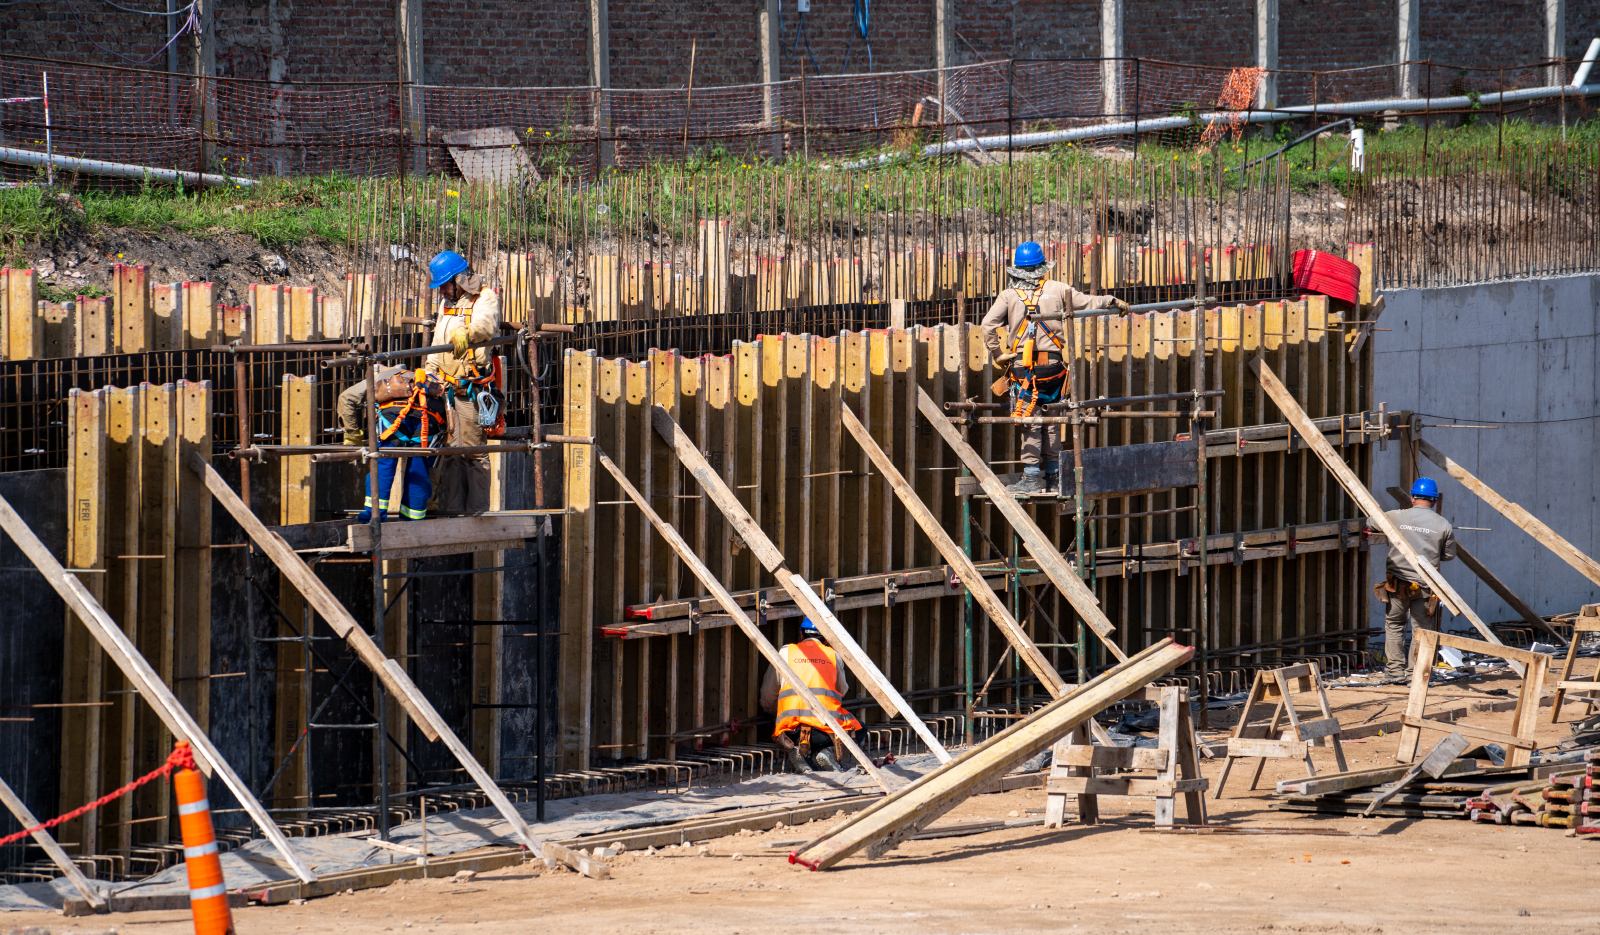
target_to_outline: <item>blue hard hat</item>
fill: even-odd
[[[453,251],[442,251],[430,261],[429,270],[432,278],[429,287],[431,289],[438,289],[459,274],[465,272],[469,269],[469,263],[464,257]]]
[[[1437,500],[1439,495],[1437,483],[1433,479],[1426,477],[1418,477],[1412,486],[1410,491],[1411,497],[1416,497]]]
[[[800,626],[800,631],[803,638],[820,638],[821,634],[813,621],[808,617],[804,618]]]
[[[1045,257],[1041,246],[1036,242],[1028,241],[1019,245],[1015,252],[1013,265],[1020,268],[1027,268],[1045,263]]]

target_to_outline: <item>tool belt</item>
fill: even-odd
[[[1419,583],[1407,581],[1391,574],[1385,580],[1374,585],[1374,592],[1376,600],[1386,603],[1394,596],[1401,596],[1408,600],[1426,599],[1426,613],[1430,616],[1436,614],[1439,604],[1439,598],[1423,585]]]
[[[497,390],[502,381],[499,357],[491,357],[487,373],[480,371],[476,361],[470,357],[466,361],[468,375],[463,377],[447,377],[452,392],[452,400],[458,395],[462,396],[479,411],[479,424],[484,426],[486,438],[501,437],[506,430],[504,396]]]

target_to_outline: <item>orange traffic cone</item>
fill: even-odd
[[[174,755],[187,759],[186,765],[175,773],[173,779],[178,805],[193,918],[196,935],[235,935],[208,801],[205,776],[196,769],[187,742],[179,741]]]

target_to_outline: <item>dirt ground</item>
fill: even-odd
[[[596,881],[533,864],[482,874],[469,883],[425,879],[292,905],[235,910],[237,932],[324,935],[375,932],[445,935],[524,932],[558,926],[565,933],[913,933],[1207,933],[1284,931],[1302,933],[1600,933],[1595,881],[1600,880],[1600,841],[1569,837],[1563,830],[1476,824],[1467,821],[1333,818],[1267,810],[1269,796],[1246,792],[1249,770],[1236,770],[1223,801],[1206,800],[1214,824],[1273,830],[1269,833],[1197,835],[1152,833],[1147,800],[1101,798],[1102,824],[1053,830],[1036,827],[909,843],[881,859],[850,858],[832,871],[814,874],[787,863],[788,848],[764,845],[814,836],[832,821],[611,858],[612,880]],[[155,912],[73,919],[38,912],[0,916],[0,933],[32,925],[60,934],[176,935],[193,931],[186,912]],[[1033,789],[974,797],[940,820],[1028,817],[1043,808],[1044,791]],[[1397,687],[1338,690],[1335,704],[1345,724],[1397,714],[1405,697]],[[1392,763],[1398,737],[1390,734],[1345,742],[1351,769]],[[1505,678],[1465,687],[1435,687],[1434,694],[1485,693],[1516,684]],[[1269,762],[1262,783],[1303,774],[1292,762]],[[1511,712],[1482,712],[1462,722],[1505,729]],[[1567,735],[1566,723],[1551,726],[1543,708],[1540,741],[1553,746]],[[1335,769],[1331,752],[1318,751],[1318,771]],[[1222,761],[1206,760],[1202,769],[1214,782]],[[1564,712],[1564,723],[1580,714],[1575,705]]]

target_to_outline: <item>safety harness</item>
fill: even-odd
[[[447,417],[443,404],[443,385],[429,378],[424,370],[417,370],[414,389],[408,396],[380,403],[378,407],[379,441],[388,442],[392,439],[420,447],[428,447],[431,434],[436,445],[447,435]],[[431,423],[437,423],[437,432],[431,429]],[[417,419],[410,423],[414,413]]]
[[[461,377],[446,377],[453,407],[454,399],[460,394],[477,409],[477,421],[485,430],[486,437],[501,437],[505,430],[503,399],[498,389],[503,383],[499,357],[491,356],[487,373],[479,369],[475,355],[470,355],[465,359],[468,375]],[[445,309],[443,314],[459,314],[461,309]]]
[[[1065,347],[1057,333],[1035,321],[1043,288],[1042,279],[1032,293],[1019,286],[1014,288],[1025,308],[1025,314],[1011,338],[1009,352],[1018,355],[1006,375],[1011,385],[1012,417],[1026,417],[1034,414],[1041,403],[1053,403],[1061,398],[1067,373]],[[1048,337],[1055,347],[1054,358],[1048,348],[1039,347],[1043,342],[1034,336],[1040,333]]]

